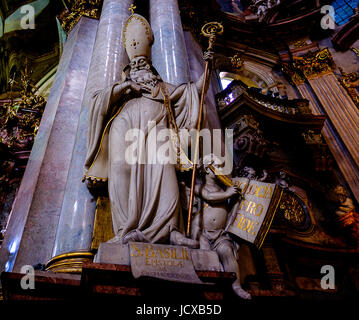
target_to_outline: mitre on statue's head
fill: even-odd
[[[151,56],[151,47],[154,41],[153,33],[150,25],[146,19],[142,16],[137,14],[132,14],[128,19],[124,26],[122,36],[122,41],[130,60],[138,56],[146,56],[149,60]]]

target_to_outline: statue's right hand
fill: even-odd
[[[125,84],[127,89],[126,89],[125,93],[128,94],[132,93],[136,95],[140,95],[141,93],[141,86],[136,83],[132,81],[127,81]]]

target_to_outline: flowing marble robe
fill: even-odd
[[[111,98],[115,84],[110,87],[95,93],[93,97],[89,116],[88,151],[85,165],[87,179],[108,181],[108,186],[114,232],[116,236],[123,237],[131,231],[136,230],[140,232],[143,241],[154,243],[168,243],[171,230],[183,231],[183,224],[179,198],[179,189],[174,164],[143,164],[139,163],[128,164],[125,159],[125,151],[131,142],[125,142],[125,136],[128,130],[134,128],[143,130],[145,134],[145,142],[147,147],[149,134],[148,121],[155,121],[157,132],[168,127],[167,115],[163,101],[163,96],[158,83],[154,95],[143,93],[141,97],[131,98],[124,94],[117,103],[112,103]],[[191,129],[196,127],[198,119],[199,105],[199,94],[196,85],[191,82],[177,87],[166,83],[168,90],[178,129],[186,128]],[[161,147],[161,143],[157,142],[157,150]]]

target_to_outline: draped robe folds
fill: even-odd
[[[144,133],[144,145],[148,148],[153,148],[148,138],[152,129],[148,127],[148,123],[156,124],[156,132],[168,127],[167,113],[163,101],[163,96],[157,84],[155,97],[145,93],[139,97],[131,98],[124,94],[116,104],[111,101],[115,84],[95,93],[93,97],[89,114],[89,125],[86,166],[87,171],[85,175],[87,179],[108,181],[108,187],[114,231],[116,236],[122,237],[134,230],[141,235],[143,241],[154,243],[164,243],[169,241],[169,237],[172,230],[183,230],[183,224],[180,205],[178,184],[174,164],[165,164],[157,163],[153,164],[138,162],[130,164],[125,160],[126,150],[133,142],[124,140],[129,129],[141,129]],[[178,129],[185,128],[189,130],[196,127],[199,113],[199,96],[197,87],[192,82],[175,87],[166,83],[170,97],[171,103]],[[160,142],[157,138],[156,145],[157,150],[166,142]]]

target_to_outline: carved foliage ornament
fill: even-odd
[[[31,84],[31,71],[28,71],[26,62],[25,70],[22,74],[21,79],[21,84],[22,88],[21,95],[21,99],[13,100],[11,96],[10,102],[4,103],[0,109],[0,128],[1,132],[0,137],[0,142],[13,151],[22,150],[25,148],[31,148],[32,143],[38,129],[42,113],[46,103],[45,99],[42,96],[35,94],[36,87]],[[12,78],[11,83],[15,82]]]
[[[299,57],[293,57],[294,61],[293,64],[295,68],[300,70],[307,79],[325,74],[332,72],[332,67],[334,64],[331,53],[329,52],[328,48],[315,52],[309,52],[303,56]]]
[[[0,163],[0,212],[2,215],[0,218],[0,229],[5,228],[1,231],[5,232],[6,220],[8,219],[7,210],[3,211],[2,208],[6,200],[10,203],[14,200],[7,200],[13,191],[18,187],[16,183],[20,181],[25,165],[24,161],[28,158],[36,134],[40,123],[42,113],[46,103],[45,99],[41,96],[35,94],[36,89],[30,82],[31,74],[27,69],[27,60],[26,66],[21,78],[21,83],[22,89],[21,94],[21,98],[13,99],[12,92],[12,87],[16,82],[12,78],[10,81],[10,99],[5,103],[0,105],[0,151],[2,159]]]
[[[288,63],[282,63],[281,69],[283,73],[284,73],[290,77],[292,83],[295,85],[301,84],[305,82],[305,77],[300,73],[302,72],[298,72],[292,64]]]
[[[359,87],[359,73],[356,72],[346,73],[340,68],[338,69],[340,70],[342,75],[339,77],[339,81],[346,90],[354,103],[358,108],[359,106],[359,92],[357,91],[357,87]]]
[[[304,203],[293,192],[287,190],[283,194],[279,205],[277,214],[279,214],[281,218],[292,227],[303,231],[310,226],[310,218],[308,210]]]
[[[235,54],[234,56],[230,58],[231,62],[231,64],[234,70],[237,71],[241,71],[244,65],[244,61],[242,60],[238,54]]]
[[[63,13],[58,17],[60,21],[62,26],[66,33],[69,33],[74,26],[82,16],[84,16],[92,18],[99,19],[100,15],[100,9],[102,5],[103,0],[74,0],[70,2],[70,8]]]

